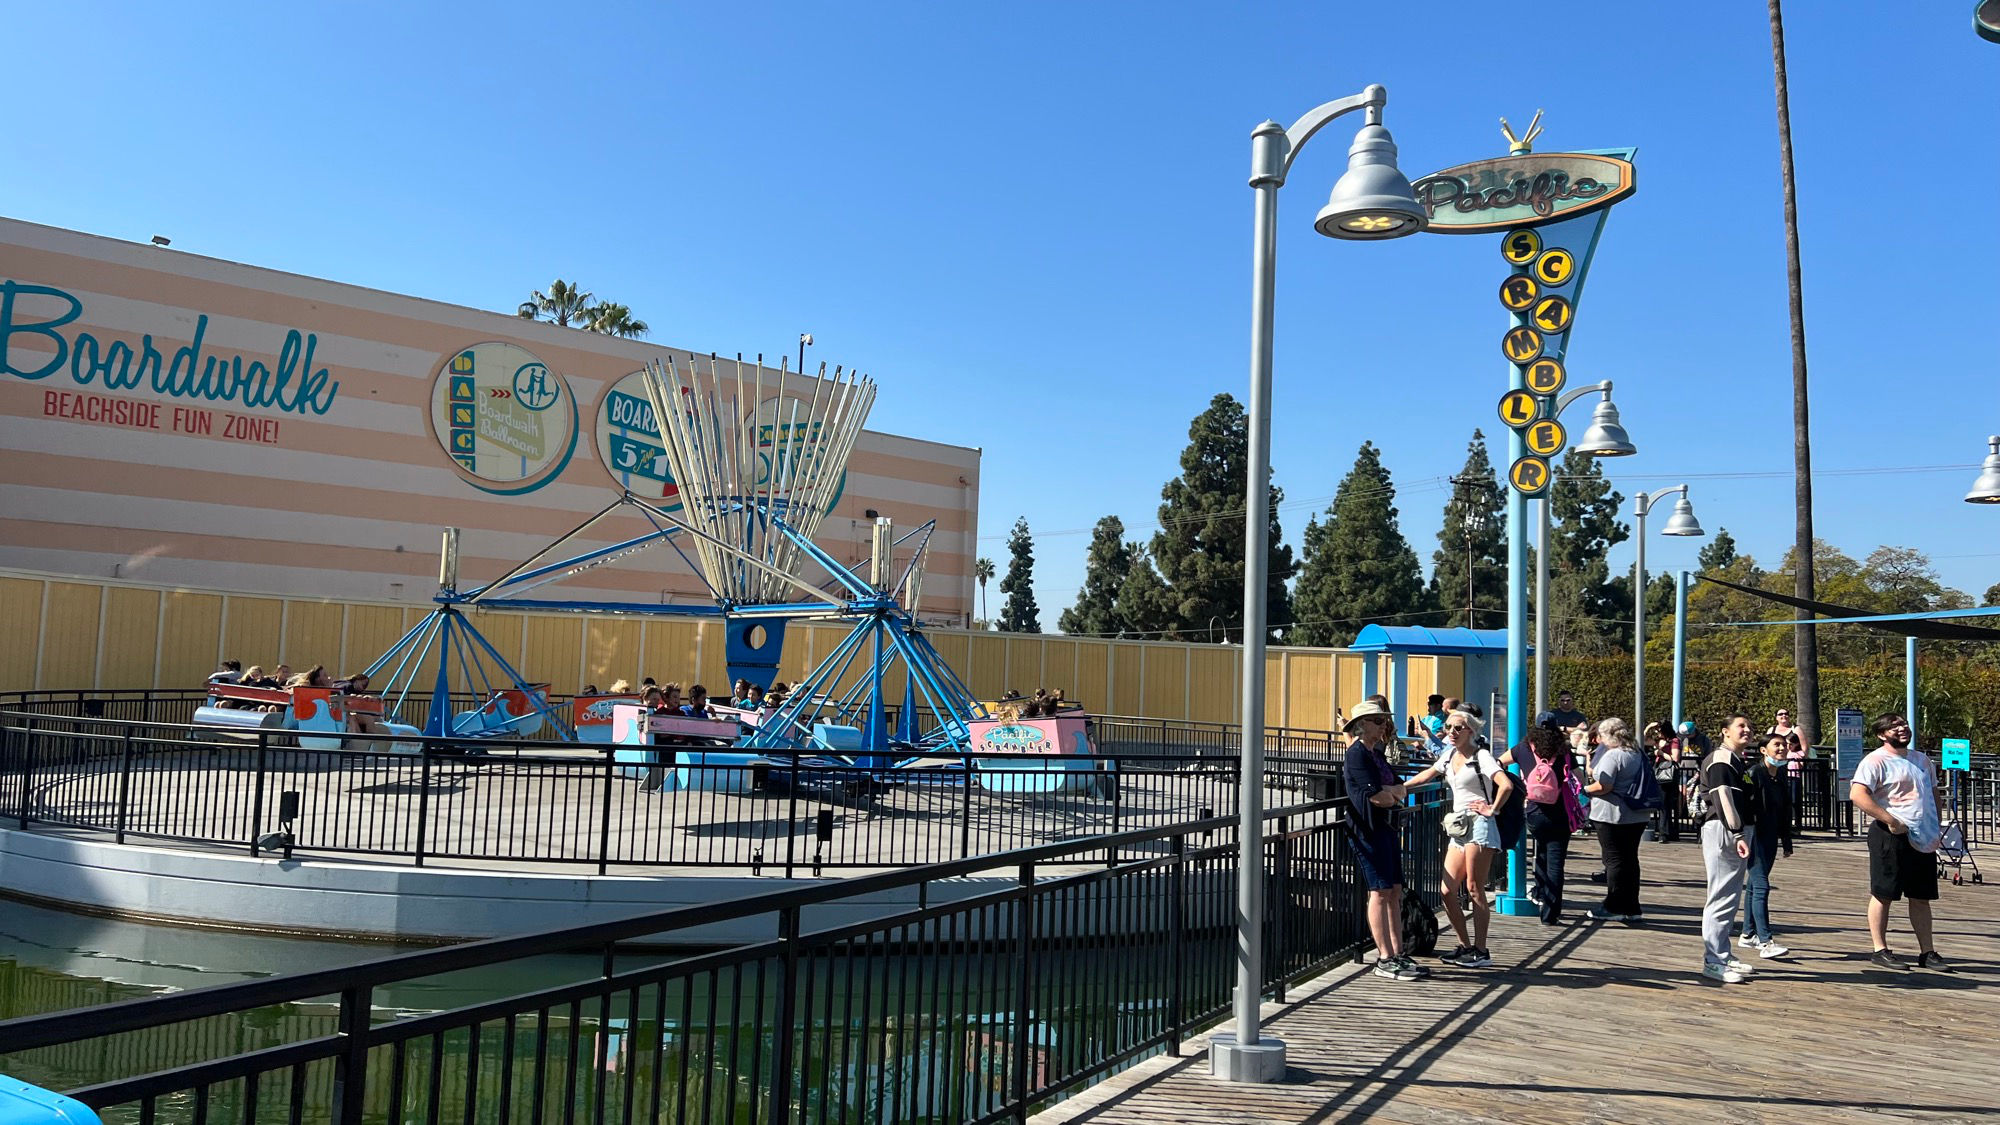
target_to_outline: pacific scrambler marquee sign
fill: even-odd
[[[1636,188],[1635,168],[1629,160],[1591,153],[1526,153],[1465,164],[1425,176],[1411,186],[1429,216],[1429,233],[1478,234],[1545,225],[1605,208],[1632,194]]]

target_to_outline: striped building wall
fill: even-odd
[[[110,580],[82,579],[12,570],[0,573],[0,691],[198,687],[222,658],[301,669],[318,663],[339,675],[366,667],[423,617],[427,606],[219,592]],[[1235,646],[1083,639],[942,629],[929,632],[940,653],[980,697],[995,698],[1006,690],[1059,689],[1099,713],[1224,723],[1235,721],[1241,653]],[[644,617],[487,612],[473,615],[474,624],[525,674],[564,694],[619,679],[701,682],[712,689],[726,683],[721,623]],[[1389,659],[1331,649],[1276,648],[1267,657],[1267,723],[1321,730],[1363,698],[1364,661],[1378,659],[1379,684],[1390,684]],[[1427,694],[1463,695],[1466,673],[1461,658],[1411,656],[1400,702],[1403,714],[1421,714]],[[779,678],[794,683],[846,634],[836,626],[803,624],[789,629]],[[892,698],[902,695],[900,676],[891,677]]]
[[[689,357],[676,349],[0,218],[0,567],[276,595],[422,604],[435,587],[440,527],[461,527],[461,575],[494,578],[612,502],[622,488],[664,490],[645,455],[650,409],[631,378],[650,360]],[[841,497],[819,531],[819,544],[845,563],[867,558],[872,509],[906,530],[935,518],[922,610],[925,619],[970,623],[980,456],[972,449],[868,431],[856,444]],[[707,600],[691,570],[663,546],[632,561],[598,567],[561,586],[562,596],[623,601]],[[579,547],[606,546],[650,529],[636,518],[608,521]],[[763,371],[768,398],[807,397],[812,380]],[[219,613],[218,595],[187,595],[174,614]],[[883,394],[921,394],[919,379],[897,378]],[[77,640],[56,645],[61,660],[80,660]]]

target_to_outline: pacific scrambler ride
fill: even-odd
[[[628,492],[494,581],[467,590],[457,588],[457,531],[446,529],[436,609],[367,669],[396,715],[413,696],[425,710],[421,734],[475,745],[481,740],[540,737],[619,745],[616,755],[665,788],[745,787],[755,770],[699,768],[797,762],[874,776],[936,756],[1036,753],[1046,768],[1023,771],[1017,759],[990,783],[1007,789],[1108,791],[1081,710],[1025,722],[979,701],[936,651],[916,619],[934,519],[899,537],[888,517],[875,520],[870,572],[865,578],[817,546],[813,537],[844,488],[846,466],[877,393],[872,379],[838,369],[809,378],[709,356],[700,372],[695,360],[652,362],[642,373],[666,470],[652,473],[678,490],[659,502]],[[711,719],[650,712],[636,694],[577,696],[564,713],[550,702],[547,684],[530,682],[473,626],[466,609],[721,618],[729,679],[771,687],[789,623],[846,621],[851,631],[774,707],[749,712],[719,707]],[[712,596],[712,605],[619,603],[530,597],[534,590],[664,543],[689,565]],[[651,531],[573,555],[564,551],[619,513],[643,517]],[[891,723],[884,684],[900,665],[905,691]]]

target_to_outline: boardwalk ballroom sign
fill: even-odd
[[[1632,162],[1605,154],[1560,153],[1522,154],[1464,164],[1425,176],[1411,184],[1417,199],[1428,213],[1430,233],[1473,234],[1544,225],[1605,208],[1633,194],[1637,185]]]

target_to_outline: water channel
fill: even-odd
[[[1148,997],[1134,964],[1153,960],[1151,952],[1129,947],[1074,954],[1059,970],[1078,987],[1053,989],[1030,1029],[1027,1053],[1017,1057],[1008,1014],[1013,998],[1003,956],[939,957],[889,957],[810,987],[820,1073],[797,1110],[813,1117],[826,1112],[811,1099],[831,1100],[836,1118],[890,1122],[943,1122],[981,1115],[1005,1092],[1010,1058],[1023,1057],[1034,1072],[1064,1071],[1083,1057],[1106,1059],[1164,1016],[1164,1001]],[[521,1087],[520,1101],[546,1104],[550,1120],[564,1120],[564,1108],[641,1098],[671,1103],[668,1120],[735,1122],[759,1118],[756,1067],[770,1056],[776,1001],[755,968],[637,994],[608,1008],[557,1009],[506,1028],[487,1026],[476,1041],[463,1031],[413,1044],[406,1059],[410,1090],[430,1087],[446,1120],[503,1121],[487,1103],[515,1096],[494,1087]],[[406,948],[382,943],[342,943],[151,925],[73,914],[0,899],[0,1019],[77,1008],[381,957]],[[335,1032],[336,1008],[327,1001],[283,1005],[0,1057],[0,1073],[60,1091]],[[596,957],[573,954],[444,975],[378,988],[376,1022],[473,1004],[593,977],[601,967]],[[173,1098],[157,1105],[157,1122],[287,1120],[284,1097],[268,1087],[261,1096],[223,1089],[198,1107]],[[526,1089],[530,1061],[542,1055],[581,1061],[581,1089]],[[307,1122],[329,1119],[331,1068],[317,1066],[291,1092]],[[430,1112],[370,1082],[367,1118],[372,1122],[424,1121]],[[638,968],[665,953],[620,954],[619,969]],[[137,1111],[107,1112],[106,1125],[140,1121]]]

